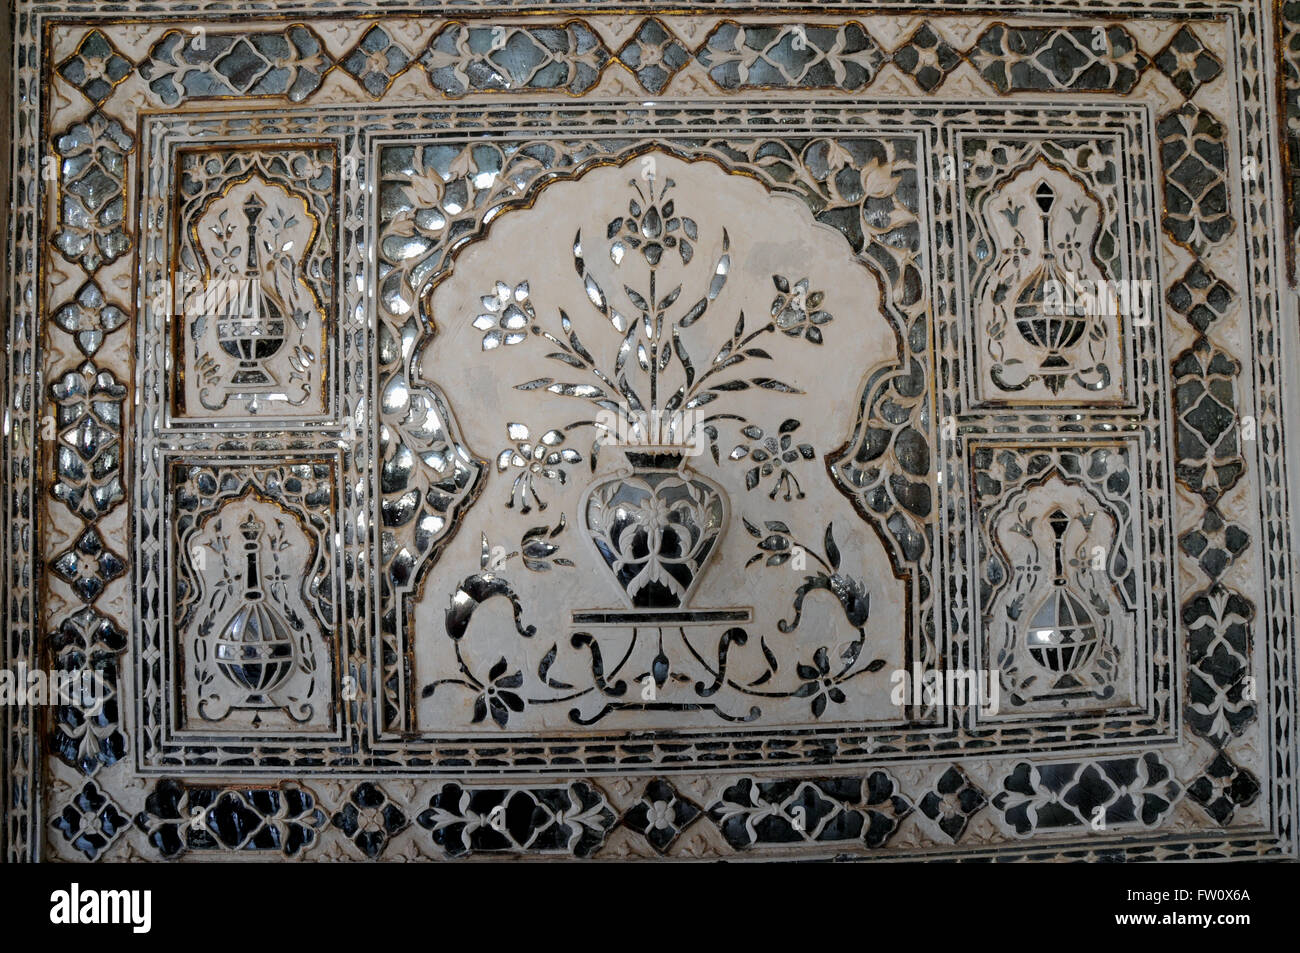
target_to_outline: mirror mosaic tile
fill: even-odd
[[[1300,5],[1249,0],[832,3],[494,2],[17,3],[13,31],[3,570],[3,851],[7,860],[910,859],[1158,860],[1296,857],[1297,653],[1291,496],[1297,312],[1293,281],[1300,181]]]

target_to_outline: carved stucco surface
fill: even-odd
[[[5,534],[4,667],[95,673],[110,694],[101,708],[4,706],[6,856],[69,860],[263,858],[986,856],[1141,860],[1295,855],[1295,639],[1285,401],[1296,314],[1286,275],[1291,174],[1279,148],[1294,131],[1293,20],[1251,2],[1109,8],[1053,2],[1049,15],[1001,5],[828,7],[814,17],[765,4],[686,13],[667,5],[392,5],[381,20],[285,2],[258,21],[200,12],[20,3],[16,20]],[[1147,288],[1141,310],[1033,326],[1016,319],[1048,276]],[[679,464],[651,472],[601,427],[649,406],[689,412],[696,438]],[[1001,691],[998,711],[890,697],[897,671],[990,671]],[[613,499],[690,550],[674,571],[638,555],[636,535],[602,537],[631,564],[619,585],[597,543]],[[1067,654],[1035,647],[1029,632],[1067,611],[1083,647]]]
[[[693,222],[699,248],[684,266],[671,248],[657,274],[659,301],[681,289],[666,315],[675,319],[709,296],[721,255],[727,255],[726,282],[698,321],[661,340],[688,359],[691,380],[678,360],[654,376],[661,394],[715,395],[688,424],[717,428],[720,464],[712,462],[709,437],[701,431],[691,464],[717,478],[731,504],[728,524],[689,603],[698,610],[744,608],[756,621],[785,619],[805,575],[817,571],[753,565],[756,541],[743,529],[779,515],[795,536],[821,544],[827,525],[840,525],[842,566],[887,565],[888,554],[875,536],[856,529],[861,520],[815,460],[848,442],[862,381],[896,352],[893,335],[878,309],[879,289],[853,260],[840,235],[813,222],[806,209],[788,198],[772,198],[753,180],[653,152],[549,189],[533,208],[503,221],[484,242],[466,252],[430,301],[431,317],[441,329],[425,353],[422,376],[466,408],[461,438],[495,463],[477,504],[439,562],[478,571],[482,540],[511,544],[541,520],[556,550],[546,570],[518,573],[519,556],[500,567],[538,632],[509,657],[511,671],[528,671],[522,693],[557,700],[510,722],[543,731],[575,727],[567,712],[577,703],[585,723],[623,700],[601,690],[573,697],[592,678],[593,652],[563,644],[574,629],[573,610],[622,609],[621,591],[594,547],[576,533],[588,484],[629,465],[597,427],[571,425],[604,409],[549,389],[550,382],[587,382],[595,376],[548,357],[559,346],[543,336],[483,351],[483,337],[500,328],[494,288],[503,277],[512,294],[526,281],[533,322],[564,340],[575,334],[598,367],[615,369],[627,338],[593,304],[587,288],[594,287],[632,322],[639,313],[627,292],[648,297],[650,268],[634,248],[611,251],[610,222],[627,218],[629,202],[648,199]],[[809,700],[799,694],[798,662],[811,663],[818,648],[843,654],[860,636],[829,591],[810,598],[797,629],[784,636],[771,621],[761,629],[788,661],[749,695],[732,687],[705,695],[694,684],[716,680],[720,642],[734,622],[671,628],[646,634],[626,625],[597,633],[607,681],[629,678],[640,687],[662,651],[673,683],[657,686],[655,702],[686,707],[670,716],[633,710],[597,719],[600,728],[694,728],[742,718],[747,725],[810,723]],[[428,581],[411,619],[417,684],[458,671],[452,638],[420,640],[418,633],[445,631],[444,613],[460,580],[452,574]],[[885,676],[863,669],[879,654],[892,670],[904,665],[903,640],[866,634],[865,643],[879,650],[844,672],[878,684],[834,712],[841,723],[896,720]],[[509,602],[501,599],[460,637],[461,658],[477,670],[498,660],[500,641],[482,642],[509,625]],[[474,694],[449,685],[420,706],[417,724],[424,732],[467,729]],[[784,299],[772,276],[824,298],[795,334],[784,334],[772,319],[773,303]],[[895,632],[905,612],[905,591],[891,575],[863,589],[875,623]],[[749,686],[771,668],[758,639],[727,652],[727,682]],[[520,442],[532,447],[555,428],[566,428],[565,442],[547,446],[540,473],[521,465]],[[631,324],[638,338],[621,366],[640,402],[649,405],[648,377],[632,348],[646,345]],[[575,687],[556,691],[531,676],[553,649],[560,649],[548,679]],[[730,350],[747,358],[706,378],[732,339],[749,342]],[[496,319],[486,332],[465,319],[467,301]],[[521,403],[519,386],[546,378],[539,395]],[[588,284],[574,270],[574,245],[580,235]],[[776,441],[776,470],[762,468],[768,438]],[[672,182],[662,202],[645,192]],[[742,382],[745,390],[708,390],[729,381]],[[825,337],[821,346],[804,337],[811,328]],[[521,257],[515,250],[536,242],[536,251]],[[551,464],[558,447],[572,452]],[[769,390],[754,380],[787,385]]]

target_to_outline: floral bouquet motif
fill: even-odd
[[[547,408],[580,405],[588,412],[560,420],[504,420],[507,440],[494,456],[507,488],[504,504],[520,514],[545,510],[585,463],[594,475],[575,506],[577,521],[622,599],[620,608],[574,608],[568,634],[544,650],[534,641],[551,627],[529,624],[519,582],[504,569],[513,558],[535,573],[576,565],[560,553],[567,518],[530,528],[515,546],[496,546],[482,533],[479,571],[464,578],[451,594],[444,616],[455,668],[421,687],[422,699],[454,687],[475,695],[473,723],[513,724],[515,715],[535,706],[572,704],[568,718],[578,725],[595,724],[616,711],[679,710],[745,723],[762,717],[763,705],[802,700],[817,719],[851,702],[849,683],[882,670],[886,662],[867,653],[870,594],[863,580],[843,567],[833,524],[825,521],[820,552],[779,519],[741,520],[753,551],[741,569],[786,566],[796,584],[788,611],[775,616],[769,632],[750,607],[695,603],[695,594],[730,522],[732,506],[722,485],[692,467],[693,459],[707,452],[720,471],[736,466],[741,490],[788,503],[807,498],[795,471],[818,454],[788,405],[776,419],[749,420],[805,392],[769,370],[778,357],[822,347],[835,319],[809,277],[769,274],[775,291],[761,320],[720,315],[736,252],[725,226],[711,235],[679,207],[672,178],[656,179],[653,156],[644,156],[621,214],[574,230],[570,255],[581,291],[550,310],[534,300],[528,280],[497,280],[469,321],[490,363],[513,347],[535,352],[537,370],[507,387],[540,398]],[[478,608],[497,597],[509,601],[517,636],[532,644],[515,658],[468,636]],[[809,600],[837,602],[849,630],[838,643],[822,626],[822,608],[812,609],[818,630],[797,638]],[[615,449],[626,464],[597,474],[599,456]],[[796,663],[783,664],[782,652],[799,652]]]
[[[706,316],[725,286],[731,271],[730,238],[723,228],[720,253],[693,293],[668,277],[678,261],[687,278],[698,268],[699,224],[678,210],[670,178],[659,188],[653,172],[633,181],[626,212],[606,224],[608,258],[621,275],[638,255],[649,270],[645,283],[628,277],[621,290],[634,311],[625,315],[588,266],[582,230],[573,237],[573,261],[591,307],[619,340],[612,366],[604,366],[583,343],[568,313],[558,311],[558,334],[542,325],[525,281],[515,286],[499,281],[474,323],[486,352],[535,340],[551,349],[545,356],[575,374],[538,378],[515,385],[521,391],[542,390],[588,403],[596,414],[528,441],[530,427],[513,421],[507,430],[516,444],[496,456],[499,472],[516,471],[508,506],[546,508],[538,487],[547,480],[568,481],[563,464],[580,462],[580,452],[562,445],[574,431],[587,427],[594,433],[588,459],[593,472],[602,446],[620,444],[632,471],[598,481],[589,488],[579,514],[584,528],[633,608],[675,608],[686,604],[726,522],[728,510],[722,487],[690,469],[684,460],[707,445],[719,464],[720,427],[735,426],[739,438],[757,442],[753,446],[737,444],[728,459],[750,459],[747,487],[775,474],[773,491],[799,489],[785,464],[814,455],[811,446],[792,441],[797,419],[783,422],[778,443],[740,414],[721,411],[733,394],[752,389],[798,395],[800,390],[772,376],[744,374],[755,361],[772,361],[763,339],[820,346],[831,313],[819,309],[824,295],[810,290],[808,281],[772,276],[777,291],[767,322],[750,329],[743,312],[707,364],[692,356],[682,333]]]

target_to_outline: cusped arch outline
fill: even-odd
[[[592,156],[566,169],[543,170],[521,194],[491,206],[445,248],[434,247],[428,254],[442,259],[420,287],[414,311],[391,344],[386,376],[381,354],[381,457],[387,478],[389,458],[401,453],[385,435],[411,419],[413,406],[438,421],[423,432],[440,434],[446,443],[433,454],[445,467],[423,475],[427,495],[437,501],[424,515],[416,512],[420,504],[406,484],[387,483],[381,495],[384,565],[382,629],[391,660],[409,671],[413,661],[411,645],[400,645],[399,630],[408,630],[413,603],[421,597],[428,570],[458,530],[461,519],[482,492],[489,464],[464,444],[450,403],[437,384],[422,377],[417,369],[439,333],[431,302],[438,288],[451,277],[461,252],[485,238],[505,213],[533,208],[545,190],[555,183],[576,181],[599,167],[623,167],[650,153],[666,154],[686,163],[710,162],[726,173],[756,180],[771,196],[796,200],[808,225],[836,232],[848,245],[849,256],[871,276],[879,292],[879,312],[895,336],[896,360],[882,367],[864,368],[854,430],[844,445],[825,454],[827,473],[885,547],[893,577],[905,583],[905,638],[907,665],[913,664],[917,608],[933,598],[927,556],[932,548],[933,491],[928,480],[932,471],[929,302],[924,275],[915,265],[922,252],[918,236],[911,248],[899,248],[883,240],[905,229],[876,230],[872,240],[861,226],[866,194],[847,207],[857,207],[860,246],[844,228],[821,216],[834,210],[828,202],[818,208],[809,193],[777,177],[759,162],[739,162],[708,147],[690,149],[664,142],[648,142],[616,152]],[[388,724],[403,716],[396,665],[385,665],[381,677]],[[914,207],[903,206],[916,223],[922,193],[914,189]],[[803,152],[829,136],[809,136]],[[927,625],[927,641],[933,646],[933,624]]]

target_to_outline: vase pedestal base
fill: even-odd
[[[599,626],[704,626],[731,623],[752,623],[752,609],[748,607],[726,607],[721,608],[646,610],[603,610],[599,609],[577,610],[572,613],[573,624],[592,627]]]

